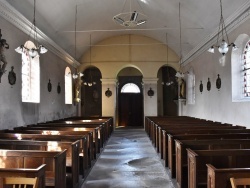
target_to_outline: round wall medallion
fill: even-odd
[[[49,82],[47,86],[48,87],[48,91],[51,92],[52,88],[52,85],[49,78]]]
[[[211,89],[211,85],[210,78],[208,78],[207,85],[207,90],[210,91]]]
[[[199,89],[202,94],[203,91],[203,85],[201,80],[200,83]]]
[[[216,81],[216,88],[219,90],[221,87],[221,79],[219,74],[218,73],[218,77]]]
[[[60,94],[61,90],[60,83],[58,83],[57,89],[57,93]]]
[[[109,97],[112,96],[112,91],[108,90],[110,89],[108,88],[105,93],[105,96]]]
[[[12,65],[11,70],[9,73],[8,77],[9,83],[10,85],[14,85],[16,82],[16,75],[14,71],[13,72],[14,67]]]
[[[154,96],[154,92],[151,87],[148,91],[147,95],[148,93],[148,97],[149,95],[150,97]]]

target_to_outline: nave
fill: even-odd
[[[174,183],[169,176],[167,171],[164,167],[162,162],[145,131],[143,128],[116,128],[109,139],[106,145],[98,159],[83,183],[82,188],[152,188],[150,187],[159,188],[175,188]]]

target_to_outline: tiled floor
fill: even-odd
[[[102,153],[99,157],[86,179],[81,188],[175,188],[173,183],[168,175],[168,173],[164,167],[163,164],[155,150],[151,142],[143,128],[116,128],[106,145]]]

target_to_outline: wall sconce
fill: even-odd
[[[9,49],[9,45],[8,45],[6,40],[4,39],[2,39],[1,28],[0,31],[0,62],[1,62],[4,63],[1,65],[1,63],[0,64],[0,84],[1,82],[1,78],[2,76],[5,72],[5,70],[7,63],[6,59],[3,53],[4,49],[5,47],[5,49]]]
[[[150,95],[150,97],[154,96],[154,90],[153,92],[152,88],[150,88],[147,93],[149,97]]]
[[[108,98],[112,96],[112,91],[109,90],[109,87],[105,92],[105,96],[109,97]]]

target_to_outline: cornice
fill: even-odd
[[[248,1],[240,7],[235,13],[226,20],[225,21],[226,29],[228,34],[234,30],[241,24],[243,23],[250,18],[250,1]],[[212,34],[208,36],[193,49],[186,55],[183,58],[181,63],[183,66],[187,64],[193,60],[197,57],[202,53],[206,51],[215,43],[216,43],[217,35],[219,27],[218,26]]]
[[[32,23],[13,7],[5,0],[0,0],[0,16],[2,17],[22,31],[28,35],[30,34],[30,29],[32,25]],[[37,40],[46,47],[50,51],[71,65],[76,68],[81,64],[75,60],[75,59],[59,46],[51,39],[38,28],[37,29]]]
[[[143,78],[142,80],[144,84],[157,84],[158,78],[151,78],[145,77],[147,78]]]

